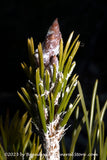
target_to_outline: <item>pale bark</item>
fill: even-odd
[[[47,126],[47,133],[45,133],[45,138],[44,136],[45,140],[44,138],[45,142],[46,158],[46,160],[60,160],[60,146],[59,144],[62,137],[64,133],[64,127],[60,127],[60,126],[58,127],[60,116],[57,116],[56,119]]]

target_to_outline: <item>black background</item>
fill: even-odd
[[[3,0],[0,6],[0,37],[1,41],[0,46],[0,105],[0,112],[4,116],[8,107],[12,115],[18,108],[24,114],[25,108],[20,100],[17,95],[17,90],[20,90],[20,86],[25,86],[26,78],[21,68],[20,63],[24,61],[28,63],[27,42],[27,38],[33,37],[35,44],[35,50],[38,43],[43,41],[49,27],[52,23],[55,18],[57,17],[59,21],[60,27],[65,44],[71,31],[75,31],[75,37],[80,33],[80,38],[81,44],[80,48],[75,58],[77,64],[74,72],[78,73],[80,82],[81,82],[86,100],[87,105],[90,106],[91,95],[95,80],[99,79],[98,92],[100,99],[101,107],[107,98],[107,35],[107,6],[106,2],[102,1],[88,0],[71,0],[52,0],[40,1],[42,0],[19,1],[11,0],[9,1]]]

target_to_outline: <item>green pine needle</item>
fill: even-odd
[[[77,41],[77,42],[73,50],[74,51],[72,51],[70,56],[73,58],[74,58],[75,54],[76,54],[78,49],[80,45],[80,41]]]
[[[59,58],[59,71],[61,71],[62,60],[63,54],[63,39],[61,37],[60,45]]]
[[[101,160],[102,154],[103,154],[102,151],[102,133],[101,126],[100,113],[100,108],[98,95],[96,95],[96,104],[98,117],[99,131],[99,146],[100,152],[98,153],[100,153],[99,157],[100,155],[100,160]]]
[[[46,104],[45,100],[44,89],[42,85],[40,85],[40,89],[42,101],[43,106],[46,108]]]
[[[94,111],[95,101],[96,91],[97,93],[98,80],[96,80],[93,91],[92,98],[91,107],[90,120],[90,135],[91,133],[93,121]]]
[[[70,99],[72,95],[74,90],[76,87],[75,85],[71,86],[69,89],[69,93],[66,100],[64,104],[63,110],[65,111],[65,110]]]
[[[21,89],[26,98],[27,98],[28,102],[32,101],[31,100],[30,96],[26,89],[22,87]]]
[[[78,82],[78,88],[81,99],[82,108],[84,113],[86,124],[87,131],[88,137],[88,141],[89,147],[88,145],[89,149],[89,153],[92,153],[91,150],[92,152],[91,147],[91,139],[89,127],[89,120],[87,116],[87,111],[85,103],[82,89],[79,81]],[[89,160],[91,160],[91,156],[89,156]]]
[[[17,93],[20,98],[24,104],[27,108],[29,110],[30,110],[30,106],[29,105],[21,94],[17,91]]]
[[[40,94],[39,85],[40,81],[40,77],[39,68],[37,68],[36,71],[36,78],[35,76],[36,80],[36,86],[37,94]]]
[[[66,55],[66,59],[65,60],[67,59],[72,50],[76,43],[79,38],[80,35],[78,35],[75,39],[71,45],[69,50],[68,51]]]
[[[43,81],[44,75],[44,66],[43,53],[42,46],[40,42],[38,46],[39,59],[40,67],[40,72],[41,78]]]
[[[102,158],[102,160],[106,160],[107,158],[107,138],[106,138],[103,151]]]
[[[80,96],[78,96],[74,102],[74,104],[71,106],[71,105],[68,107],[72,106],[70,107],[72,108],[69,108],[67,112],[65,116],[61,122],[60,125],[62,127],[67,124],[68,121],[70,117],[77,105],[80,100]]]
[[[51,111],[52,121],[54,118],[54,100],[52,92],[51,94]]]
[[[56,66],[57,65],[53,64],[53,81],[52,79],[53,83],[55,83],[56,79]]]
[[[54,100],[55,100],[58,94],[61,90],[62,83],[62,79],[59,79],[58,83],[56,84],[54,93],[53,94]]]
[[[44,107],[42,103],[41,96],[39,94],[37,98],[38,107],[39,111],[42,124],[44,132],[46,133],[47,132],[46,123],[44,112]]]
[[[57,114],[60,114],[62,111],[64,107],[68,94],[68,92],[66,91],[63,98],[61,103],[57,111]]]
[[[32,36],[29,40],[28,38],[28,51],[29,55],[30,65],[33,66],[34,65],[34,61],[33,57],[34,53],[34,44]]]
[[[73,33],[75,32],[72,32],[69,37],[64,50],[62,59],[61,70],[62,72],[64,65],[65,61],[67,52],[70,45],[71,40],[73,36]]]
[[[85,117],[84,115],[82,119],[74,131],[72,138],[72,140],[70,148],[70,152],[68,153],[72,153],[70,154],[74,153],[76,144],[77,142],[77,140],[82,129],[83,125],[85,122]],[[70,156],[68,160],[74,159],[73,158],[73,156]],[[88,115],[88,114],[87,113],[87,115]]]
[[[69,57],[69,58],[66,65],[65,64],[64,71],[64,77],[66,77],[70,68],[70,66],[72,62],[72,57]]]
[[[49,108],[49,115],[50,121],[51,123],[53,119],[52,118],[52,109],[50,97],[48,94],[48,98]]]
[[[48,70],[46,70],[45,73],[45,86],[47,91],[49,91],[50,87],[50,75]]]

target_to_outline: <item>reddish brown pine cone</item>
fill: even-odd
[[[45,68],[50,68],[50,64],[51,66],[54,62],[57,66],[58,68],[58,60],[56,56],[57,55],[59,54],[59,50],[60,42],[62,36],[59,28],[58,19],[55,19],[53,23],[50,27],[48,31],[44,42],[42,43],[43,53],[44,64]],[[36,59],[39,66],[38,50],[39,49],[36,49],[35,54]]]
[[[59,29],[58,19],[55,19],[55,20],[52,25],[49,29],[47,35],[46,36],[46,40],[45,38],[43,49],[44,47],[45,54],[49,54],[50,57],[58,54],[59,52],[59,45],[62,35],[61,37],[61,33]]]

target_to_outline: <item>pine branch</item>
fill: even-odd
[[[21,65],[30,80],[30,85],[27,85],[28,89],[22,88],[23,96],[18,92],[19,97],[20,97],[30,113],[34,121],[35,125],[39,127],[39,131],[42,132],[41,136],[44,135],[44,140],[45,142],[44,147],[47,146],[47,150],[46,153],[50,155],[47,156],[47,160],[56,158],[53,152],[49,153],[48,149],[52,149],[52,145],[56,144],[57,150],[57,154],[56,159],[59,159],[59,143],[65,131],[65,127],[70,117],[77,105],[80,99],[79,95],[75,100],[73,104],[69,106],[69,109],[65,112],[71,97],[75,88],[76,88],[78,76],[74,75],[72,78],[71,75],[76,64],[73,59],[79,47],[80,43],[78,40],[79,36],[76,37],[76,38],[71,45],[71,42],[74,32],[71,33],[66,44],[64,49],[63,42],[61,33],[59,29],[59,25],[57,19],[53,23],[49,30],[43,43],[39,43],[38,48],[34,50],[33,38],[28,39],[28,49],[30,62],[30,66],[28,68],[25,62],[21,64]],[[42,125],[42,129],[41,127],[40,123]],[[53,138],[53,141],[50,139]],[[37,115],[37,117],[34,116]],[[35,112],[34,110],[35,107]]]

